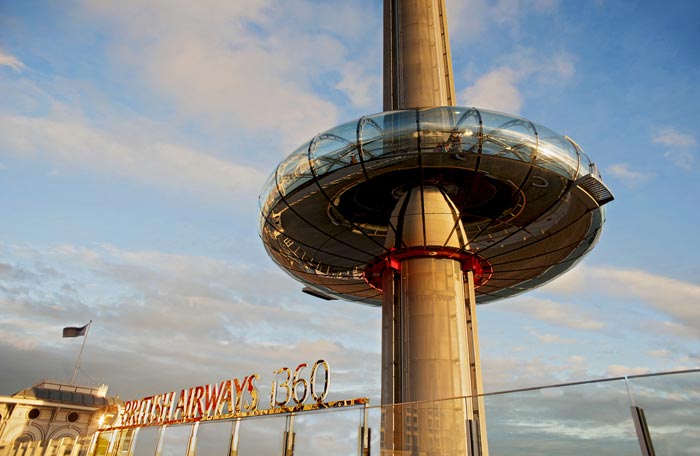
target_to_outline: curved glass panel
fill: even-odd
[[[595,176],[600,178],[599,173],[595,172],[595,166],[591,159],[577,146],[576,147],[579,152],[580,156],[581,162],[579,170],[579,177],[582,176],[593,173],[598,174]]]
[[[331,171],[359,162],[358,151],[354,141],[354,134],[352,142],[346,139],[336,135],[327,133],[319,135],[312,140],[310,150],[309,150],[311,166],[316,176],[322,176]]]
[[[292,191],[302,184],[312,179],[312,175],[308,163],[308,151],[309,143],[307,142],[301,146],[279,165],[277,171],[277,182],[281,195],[285,195]]]
[[[271,173],[266,180],[263,185],[259,199],[259,208],[263,214],[266,214],[269,209],[271,203],[270,194],[273,188],[276,187],[276,169],[275,172]]]
[[[460,143],[460,152],[477,154],[481,153],[480,148],[481,140],[483,139],[482,122],[480,112],[475,109],[466,109],[464,110],[458,109],[456,110],[459,115],[452,130],[459,135]]]
[[[358,128],[357,137],[358,145],[361,147],[362,161],[370,160],[380,154],[384,149],[383,115],[374,115],[361,118],[358,122]]]
[[[576,178],[579,165],[578,153],[573,144],[562,136],[544,126],[538,125],[537,128],[540,138],[540,145],[536,159],[535,164],[559,173],[571,178]]]
[[[537,147],[537,133],[533,124],[528,120],[499,113],[480,110],[483,123],[483,154],[500,156],[521,161],[527,162],[531,161],[532,153]]]
[[[404,111],[396,111],[385,113],[382,119],[377,119],[382,126],[384,134],[384,151],[376,151],[375,156],[393,155],[399,153],[418,153],[416,151],[419,139],[418,126],[418,116],[416,110],[408,110]]]
[[[433,108],[419,111],[420,148],[425,152],[459,152],[459,141],[460,135],[452,130],[455,123],[455,113],[452,109],[438,108]]]

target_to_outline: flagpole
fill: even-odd
[[[82,345],[77,358],[71,379],[70,384],[73,385],[74,381],[79,365],[79,364],[88,335],[92,320],[90,320],[86,329],[85,336],[84,336]]]

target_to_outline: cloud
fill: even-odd
[[[475,84],[465,89],[461,94],[461,98],[466,100],[466,105],[499,111],[513,113],[518,113],[523,103],[522,97],[517,86],[520,78],[516,72],[510,68],[506,67],[501,67],[491,71],[477,80]]]
[[[569,344],[577,341],[574,339],[568,338],[564,338],[560,336],[551,334],[534,334],[540,342],[551,344]]]
[[[578,308],[576,306],[558,303],[552,300],[531,296],[522,296],[498,305],[501,309],[506,311],[520,313],[553,325],[579,330],[595,331],[605,327],[605,323],[594,318],[588,316]]]
[[[375,75],[369,75],[365,72],[359,69],[358,65],[345,65],[341,70],[341,80],[333,87],[345,93],[354,107],[363,108],[367,108],[377,104],[380,92],[378,88],[381,82],[379,77]]]
[[[659,129],[658,129],[652,137],[652,142],[656,144],[660,144],[671,147],[681,147],[683,148],[696,146],[697,142],[693,136],[679,132],[679,131],[672,127],[664,127]]]
[[[641,300],[661,313],[669,315],[674,321],[670,322],[669,328],[674,325],[685,327],[695,333],[696,337],[700,337],[700,285],[654,274],[641,270],[632,270],[609,267],[600,267],[596,268],[587,268],[584,272],[605,290],[618,296],[630,296]]]
[[[507,57],[508,64],[499,66],[477,79],[475,83],[462,91],[458,96],[466,105],[510,113],[519,113],[523,105],[524,101],[520,86],[530,79],[535,79],[540,85],[549,86],[560,84],[564,81],[571,79],[575,73],[575,67],[572,57],[565,53],[557,53],[544,58],[532,49],[522,48]]]
[[[507,33],[512,36],[518,36],[523,23],[527,23],[529,19],[528,14],[541,14],[550,15],[558,10],[559,0],[500,0],[496,1],[478,0],[470,0],[468,1],[448,1],[446,6],[448,11],[450,36],[453,42],[460,43],[478,39],[488,35],[488,33]]]
[[[26,68],[24,64],[19,59],[12,55],[6,53],[0,49],[0,66],[7,66],[17,72],[21,72]]]
[[[685,170],[689,170],[693,169],[693,165],[695,161],[695,152],[688,150],[684,150],[668,150],[664,153],[664,157],[670,161],[676,166],[680,168]]]
[[[110,55],[121,72],[128,68],[143,76],[143,81],[153,93],[172,104],[179,116],[194,120],[209,128],[252,130],[259,134],[274,134],[289,151],[315,134],[337,124],[339,108],[319,93],[325,89],[340,91],[356,106],[364,107],[372,104],[376,79],[357,72],[356,68],[366,68],[367,48],[357,49],[355,42],[377,47],[376,43],[368,43],[367,38],[379,24],[378,18],[369,20],[350,5],[319,7],[314,2],[302,1],[292,3],[260,0],[242,3],[207,0],[196,3],[179,0],[166,3],[135,0],[107,4],[99,1],[85,0],[85,20],[100,20],[113,27]]]
[[[627,301],[634,300],[670,319],[667,321],[651,321],[644,330],[673,334],[683,337],[700,338],[700,285],[637,269],[627,269],[610,266],[598,266],[594,267],[583,264],[566,273],[561,280],[556,280],[542,287],[540,291],[557,295],[568,294],[581,294],[589,297],[593,291],[609,298],[621,298]]]
[[[643,367],[632,367],[621,365],[611,365],[607,367],[606,373],[606,377],[617,377],[646,374],[650,372],[649,368]]]
[[[655,177],[655,173],[651,172],[644,172],[631,170],[628,164],[624,163],[618,163],[608,166],[606,170],[608,174],[621,180],[627,187],[635,188],[640,185],[651,180]]]
[[[117,137],[74,120],[57,120],[19,116],[5,116],[0,118],[0,143],[5,151],[27,156],[50,160],[56,165],[87,169],[103,174],[117,173],[147,185],[188,192],[207,197],[224,195],[228,198],[243,194],[248,196],[258,191],[265,177],[263,173],[249,166],[235,164],[197,150],[175,144],[155,140],[141,141],[125,137]]]
[[[653,144],[659,144],[667,148],[663,155],[676,166],[682,169],[688,170],[692,169],[695,161],[695,151],[694,149],[697,144],[697,139],[693,136],[679,131],[673,127],[666,126],[658,129],[654,132],[651,139]]]
[[[378,397],[380,312],[350,303],[334,302],[331,307],[299,292],[299,287],[278,270],[242,261],[237,263],[198,256],[171,254],[155,251],[121,249],[111,245],[89,248],[71,245],[47,246],[38,249],[19,246],[0,245],[4,257],[0,285],[0,305],[4,312],[0,325],[0,358],[16,360],[0,376],[0,382],[15,384],[12,373],[37,371],[27,367],[44,352],[55,352],[58,361],[51,362],[54,370],[41,376],[69,375],[74,352],[65,348],[74,341],[59,338],[62,326],[94,320],[82,365],[91,377],[111,384],[117,392],[129,397],[214,381],[259,371],[268,385],[272,370],[284,365],[326,358],[334,370],[334,394],[362,389]],[[58,276],[51,272],[55,266],[63,272]],[[35,316],[27,321],[26,314]]]
[[[667,357],[671,356],[671,352],[669,350],[665,349],[660,349],[656,350],[653,350],[648,352],[649,356],[666,358]]]

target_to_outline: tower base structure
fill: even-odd
[[[383,417],[384,423],[383,454],[470,455],[488,455],[482,388],[476,320],[473,265],[480,265],[473,257],[457,256],[458,249],[464,250],[466,238],[458,212],[446,193],[435,187],[414,187],[400,198],[392,215],[393,234],[386,241],[405,248],[396,250],[394,257],[382,263],[383,319],[382,404],[386,406]]]
[[[261,198],[260,233],[269,254],[283,269],[320,295],[384,307],[383,373],[383,401],[386,405],[463,397],[477,397],[481,393],[474,305],[502,299],[539,286],[569,269],[597,243],[605,217],[604,205],[613,199],[592,162],[574,142],[528,120],[484,110],[446,106],[426,109],[405,109],[363,117],[318,134],[282,162],[266,183]],[[415,442],[425,454],[449,454],[450,448],[467,448],[482,444],[471,454],[486,454],[483,408],[477,400],[463,400],[446,422],[444,435],[471,435],[458,443],[423,443],[417,438],[432,435],[430,418],[422,425],[414,411],[409,424],[429,431],[407,430],[407,414],[388,414],[384,428],[386,447],[405,452]],[[465,432],[452,432],[457,426]]]

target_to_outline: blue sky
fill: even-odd
[[[60,339],[61,327],[94,320],[78,378],[82,383],[105,382],[125,399],[256,372],[268,383],[275,368],[325,357],[334,369],[334,397],[366,396],[379,403],[380,309],[310,298],[266,257],[257,233],[257,196],[265,178],[282,159],[306,139],[344,121],[381,110],[381,1],[141,1],[4,1],[0,2],[0,392],[8,395],[42,378],[69,379],[81,339]],[[485,388],[487,392],[553,382],[700,367],[700,215],[700,28],[699,2],[510,0],[447,1],[458,104],[519,114],[575,139],[597,164],[615,195],[599,246],[575,269],[541,289],[478,309]]]

